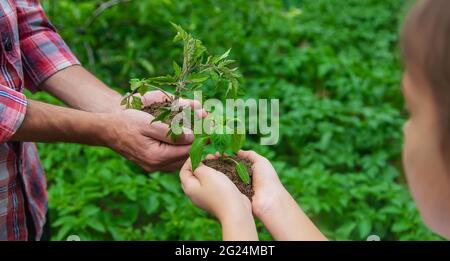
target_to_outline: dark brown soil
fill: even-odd
[[[156,118],[161,112],[160,108],[163,107],[170,108],[171,104],[170,101],[165,101],[163,102],[157,102],[150,105],[146,106],[142,108],[142,111],[146,112],[152,115]],[[172,120],[178,113],[182,111],[182,108],[179,108],[181,109],[177,112],[175,111],[171,112],[170,116],[165,120],[164,119],[164,123],[169,124]]]
[[[235,163],[229,160],[217,159],[206,159],[202,161],[205,165],[223,173],[236,185],[240,192],[247,196],[251,201],[253,194],[254,196],[254,191],[252,187],[252,176],[253,174],[250,161],[236,157],[231,157],[235,160],[239,162],[243,162],[246,166],[248,172],[250,176],[250,183],[248,184],[243,183],[241,179],[237,173],[235,167]]]
[[[143,107],[142,110],[143,111],[153,115],[154,117],[158,116],[160,111],[158,110],[162,107],[170,107],[170,105],[171,105],[169,101],[166,101],[162,102],[157,102],[147,106]]]

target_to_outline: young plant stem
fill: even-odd
[[[167,97],[168,97],[171,102],[175,99],[171,96],[165,91],[161,88],[153,85],[150,85],[146,83],[145,86],[152,88],[154,88],[160,91]],[[137,93],[137,91],[134,92]]]
[[[233,162],[237,165],[239,164],[237,161],[229,157],[224,157],[223,154],[221,154],[220,159],[225,160],[229,160]]]
[[[234,162],[236,171],[242,182],[246,184],[249,184],[250,178],[245,166],[241,163],[239,163],[235,160],[231,158],[223,158],[226,160],[232,160],[230,161]]]

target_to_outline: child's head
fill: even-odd
[[[415,7],[409,13],[404,26],[402,36],[402,48],[405,67],[403,82],[403,91],[410,114],[410,118],[404,128],[405,139],[404,152],[404,166],[410,187],[424,221],[430,228],[442,235],[450,238],[450,0],[419,0]]]

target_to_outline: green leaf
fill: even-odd
[[[231,50],[231,48],[229,49],[223,54],[219,57],[216,57],[214,60],[213,58],[213,63],[216,63],[228,57]]]
[[[73,228],[71,224],[64,224],[59,230],[56,236],[56,239],[59,240],[65,240],[65,238],[69,233],[70,231],[74,230],[74,226]]]
[[[218,65],[219,67],[223,67],[227,66],[236,62],[235,60],[225,60],[221,61]],[[237,71],[238,68],[231,68],[233,69],[228,69],[231,71]]]
[[[124,189],[122,190],[127,199],[131,201],[136,201],[137,199],[137,191],[136,187],[129,186],[131,187],[124,187]]]
[[[103,232],[102,233],[106,231],[105,227],[99,220],[95,219],[90,219],[88,223],[88,226],[93,229],[99,232]]]
[[[157,197],[158,196],[150,195],[152,196],[148,196],[147,199],[142,205],[146,214],[149,215],[155,213],[158,209],[160,205],[160,203]]]
[[[178,77],[181,73],[181,69],[179,65],[174,61],[173,62],[173,68],[175,73],[175,77]]]
[[[169,125],[169,131],[166,136],[172,138],[170,139],[174,142],[176,142],[178,138],[183,134],[181,133],[177,133],[173,132],[173,130],[175,127],[179,130],[180,130],[184,127],[182,122],[174,123],[176,122],[170,122]]]
[[[404,220],[401,220],[397,222],[391,227],[392,231],[397,232],[403,232],[408,230],[412,228],[411,224]]]
[[[211,142],[215,149],[221,153],[222,155],[231,145],[231,135],[229,134],[223,133],[225,134],[218,134],[215,133],[211,134]]]
[[[125,201],[121,201],[123,202],[119,202],[115,205],[115,209],[119,214],[114,217],[114,221],[117,226],[130,226],[137,220],[139,213],[139,206],[135,204],[130,204]]]
[[[190,149],[189,154],[191,159],[192,169],[193,171],[197,168],[201,161],[203,154],[204,150],[204,146],[206,143],[208,139],[208,137],[197,137],[193,142]]]
[[[142,96],[145,95],[145,92],[146,94],[149,88],[148,86],[144,85],[143,85],[138,89],[138,93]]]
[[[210,74],[211,79],[214,81],[218,81],[219,80],[219,76],[215,71],[211,71]]]
[[[242,121],[238,118],[234,118],[232,119],[228,119],[226,124],[227,128],[232,129],[233,129],[233,133],[231,137],[231,149],[233,153],[237,153],[242,147],[244,144],[246,139],[245,128],[243,129],[244,133],[238,133],[239,130],[242,125]]]
[[[202,58],[203,54],[207,51],[206,47],[203,46],[201,41],[199,40],[195,40],[195,48],[194,57],[195,59],[199,59]]]
[[[128,102],[128,97],[124,97],[121,101],[120,105],[122,105],[122,106],[127,104]]]
[[[131,79],[129,83],[130,83],[130,87],[131,91],[135,91],[143,85],[143,82],[139,79]]]
[[[167,75],[165,76],[161,76],[149,78],[146,80],[152,83],[159,84],[175,84],[175,80],[176,81],[173,77],[174,76]]]
[[[169,129],[169,132],[167,134],[168,138],[169,136],[173,142],[177,142],[175,141],[183,134],[177,134],[172,131],[172,129]]]
[[[336,231],[336,233],[339,237],[340,238],[345,239],[343,238],[348,238],[356,226],[356,223],[351,221],[349,222],[348,222],[339,227]]]
[[[238,174],[241,179],[245,184],[249,184],[250,182],[250,176],[247,170],[247,168],[242,162],[238,162],[236,165],[236,170]]]
[[[89,218],[96,215],[100,212],[100,208],[94,205],[90,204],[91,205],[84,206],[83,210],[81,211],[80,216],[85,218]]]
[[[187,36],[188,38],[188,33],[180,26],[174,23],[170,22],[172,26],[176,29],[177,33],[173,40],[175,42],[181,40],[186,40]]]
[[[359,236],[360,234],[361,239],[363,239],[369,235],[371,231],[372,227],[372,223],[371,223],[370,219],[361,219],[358,225]]]
[[[158,116],[157,116],[150,122],[152,123],[157,121],[161,121],[162,122],[167,119],[171,112],[172,111],[168,108],[161,107]]]
[[[241,149],[245,142],[246,137],[245,133],[243,134],[233,133],[231,137],[231,148],[234,153],[236,153]]]
[[[227,90],[226,94],[227,98],[229,98],[236,99],[238,95],[239,84],[238,80],[234,79],[230,80],[232,81],[229,81]]]
[[[54,222],[53,221],[52,226],[57,227],[64,225],[70,225],[75,226],[77,222],[77,218],[73,216],[66,216],[59,218]]]
[[[194,83],[200,83],[205,81],[209,79],[209,76],[207,76],[203,74],[191,74],[188,79],[189,82]]]
[[[108,231],[110,232],[113,239],[114,240],[118,241],[120,240],[124,240],[124,236],[121,234],[123,234],[121,230],[117,227],[113,226],[108,226]]]
[[[132,99],[132,108],[138,110],[140,110],[141,109],[143,104],[142,103],[141,97],[139,97],[133,96]]]

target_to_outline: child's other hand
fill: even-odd
[[[263,223],[273,237],[277,240],[327,240],[304,213],[281,183],[273,166],[267,159],[252,151],[240,151],[238,154],[239,157],[247,159],[253,163],[252,166],[253,173],[252,177],[253,187],[255,193],[252,199],[252,206],[253,212]]]
[[[287,196],[288,193],[281,183],[275,170],[269,160],[253,151],[240,151],[237,155],[242,158],[249,160],[252,164],[253,175],[252,176],[253,188],[255,193],[252,199],[252,206],[253,212],[258,219],[263,219],[265,213],[272,211],[275,206],[279,204],[282,199]]]
[[[180,177],[182,188],[185,193],[195,205],[209,212],[218,218],[222,222],[230,219],[234,219],[242,215],[252,216],[252,209],[250,200],[246,196],[242,194],[229,178],[222,173],[202,164],[193,172],[190,159],[188,159],[181,169],[180,172]],[[209,154],[207,158],[213,158],[215,157]]]

